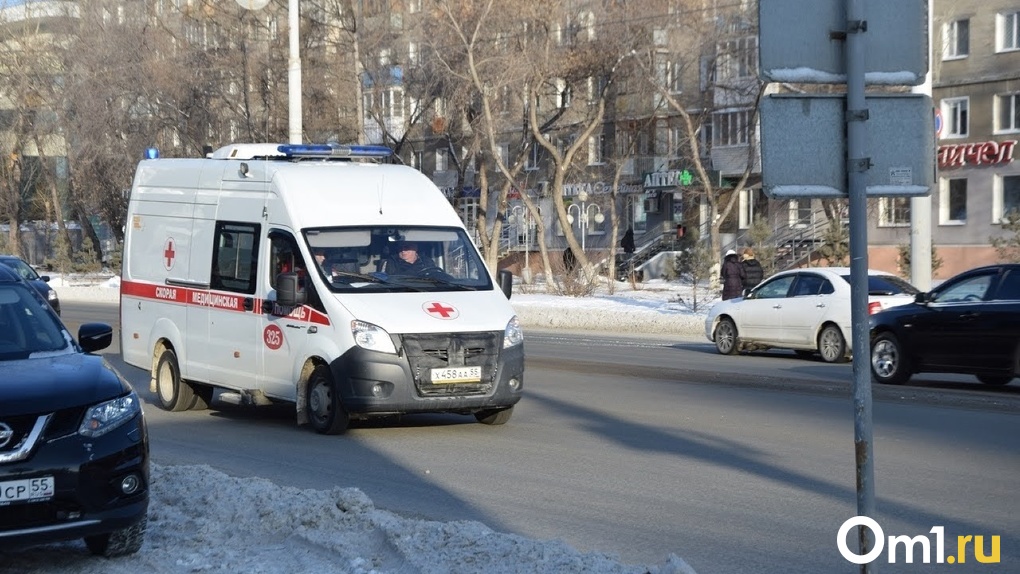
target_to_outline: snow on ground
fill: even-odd
[[[230,477],[208,466],[164,466],[153,463],[148,533],[142,550],[135,555],[111,559],[91,557],[81,541],[14,550],[0,548],[0,572],[15,574],[129,574],[244,573],[248,574],[335,573],[508,574],[512,573],[587,574],[695,574],[682,558],[672,555],[661,565],[628,565],[611,555],[579,552],[558,540],[535,540],[493,530],[475,521],[437,522],[402,517],[392,512],[375,508],[371,500],[357,488],[336,488],[327,492],[283,487],[258,477]],[[525,328],[562,329],[640,334],[692,336],[702,333],[705,314],[713,300],[701,304],[705,289],[698,290],[699,310],[693,311],[691,287],[658,280],[632,287],[618,282],[612,295],[604,286],[591,297],[569,297],[541,293],[538,286],[518,286],[511,300]],[[62,301],[118,302],[119,284],[118,277],[85,285],[54,277],[51,281]]]

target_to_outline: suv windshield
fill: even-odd
[[[24,359],[39,353],[71,352],[69,336],[52,314],[37,297],[35,293],[31,292],[22,284],[0,285],[0,361],[5,360]]]
[[[28,280],[35,280],[39,279],[39,276],[34,269],[21,259],[11,257],[0,259],[0,263],[1,263],[14,270],[21,278]]]
[[[384,290],[444,291],[457,290],[489,290],[493,288],[488,271],[471,241],[463,229],[443,227],[365,227],[326,228],[306,230],[304,234],[309,249],[318,265],[318,272],[330,290],[337,292]]]

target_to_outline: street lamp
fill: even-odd
[[[289,143],[294,144],[302,144],[302,129],[301,66],[299,48],[299,11],[298,0],[288,0],[289,44],[288,77]],[[239,5],[248,10],[259,10],[267,6],[270,0],[235,0]]]
[[[531,282],[531,273],[529,257],[530,251],[530,213],[525,205],[516,205],[511,208],[511,213],[514,217],[518,231],[523,227],[525,236],[525,265],[522,274],[522,278],[527,285]]]
[[[601,224],[604,220],[604,217],[599,206],[595,204],[588,204],[589,195],[582,190],[577,196],[579,203],[573,203],[568,206],[568,210],[567,220],[572,226],[576,218],[570,213],[573,209],[577,208],[577,217],[581,234],[581,243],[582,251],[586,251],[586,240],[587,230],[590,223],[590,219],[594,219],[595,223]],[[594,209],[594,216],[590,215]]]

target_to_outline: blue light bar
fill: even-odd
[[[159,159],[159,152],[158,148],[151,147],[145,149],[144,156],[145,159]]]
[[[299,158],[380,158],[388,157],[394,153],[389,147],[378,145],[342,145],[329,143],[331,144],[283,144],[278,147],[278,151],[288,157]]]

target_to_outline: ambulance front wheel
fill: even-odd
[[[307,388],[306,406],[309,423],[318,433],[331,435],[344,433],[349,426],[350,418],[343,406],[338,393],[331,373],[328,367],[321,365],[314,369],[308,381]]]
[[[168,348],[164,348],[158,360],[155,375],[157,397],[161,408],[168,411],[175,412],[185,411],[191,408],[195,401],[194,391],[190,384],[186,383],[181,380],[179,365],[174,351]]]
[[[509,421],[513,413],[514,407],[512,406],[504,409],[495,409],[479,411],[475,412],[474,414],[478,422],[489,425],[503,425]]]

